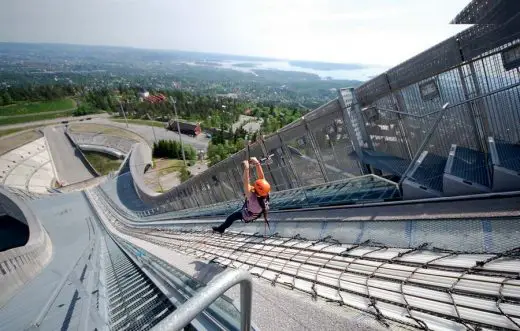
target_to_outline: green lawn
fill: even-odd
[[[156,173],[160,176],[163,176],[173,172],[180,171],[184,164],[182,160],[172,159],[154,158],[153,160],[154,164],[154,168],[152,171]]]
[[[6,116],[23,115],[40,113],[47,112],[51,112],[68,110],[72,109],[76,107],[76,103],[71,99],[62,99],[60,100],[49,101],[35,102],[22,102],[7,106],[0,107],[0,116]]]
[[[97,152],[85,151],[84,154],[87,159],[96,170],[102,175],[106,175],[112,171],[116,171],[120,167],[122,160],[116,158],[106,154]]]
[[[25,131],[18,134],[14,135],[0,139],[0,155],[2,155],[8,151],[21,146],[42,137],[43,135],[35,130],[26,130],[29,128],[25,127],[18,130]],[[10,130],[5,130],[8,131]],[[12,133],[14,132],[9,132]]]
[[[32,125],[34,126],[29,126],[17,128],[15,128],[4,130],[0,130],[0,137],[1,137],[18,132],[35,128],[43,126],[41,125]]]
[[[156,121],[145,120],[135,119],[128,119],[128,123],[131,124],[145,125],[158,127],[165,128],[165,124],[164,122]],[[117,118],[119,119],[110,119],[113,121],[121,123],[125,123],[125,119],[121,119]]]
[[[0,117],[0,125],[8,125],[15,124],[26,123],[43,120],[49,120],[58,118],[63,117],[71,117],[73,114],[73,110],[69,110],[71,111],[67,111],[52,113],[48,113],[34,114],[33,116],[11,117]]]

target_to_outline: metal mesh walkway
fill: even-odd
[[[333,302],[371,312],[384,324],[386,318],[422,328],[460,330],[483,328],[502,328],[519,330],[520,316],[520,250],[516,249],[498,254],[477,254],[431,249],[427,250],[425,245],[410,249],[394,248],[367,242],[356,245],[341,244],[332,238],[327,238],[317,241],[310,241],[297,235],[291,238],[283,238],[276,235],[265,237],[257,234],[231,233],[222,236],[208,232],[158,230],[136,231],[121,227],[121,231],[137,237],[180,252],[211,260],[226,266],[248,269],[251,273],[271,281],[273,285],[282,284],[308,293],[314,298],[319,296]]]
[[[102,262],[104,266],[102,275],[104,276],[109,321],[111,330],[149,330],[175,309],[169,300],[152,282],[125,254],[115,243],[112,239],[107,238],[103,241],[104,245]]]

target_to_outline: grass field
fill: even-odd
[[[35,130],[29,130],[9,137],[3,138],[5,139],[0,139],[0,155],[4,154],[8,151],[21,146],[42,137],[43,135]],[[20,130],[26,130],[29,128],[23,128]]]
[[[156,121],[145,120],[133,119],[128,119],[128,123],[131,124],[145,125],[159,127],[163,128],[165,127],[165,123],[164,122]],[[121,123],[126,123],[124,119],[118,119],[120,118],[116,119],[110,119],[113,121]]]
[[[85,151],[84,154],[87,159],[96,170],[102,175],[106,175],[112,171],[116,171],[120,167],[122,160],[116,158],[106,154],[97,152]]]
[[[158,159],[154,158],[154,163],[155,167],[151,170],[154,172],[159,176],[163,176],[180,170],[183,166],[184,164],[182,160],[170,159]]]
[[[181,183],[180,178],[180,172],[183,167],[183,160],[153,158],[154,168],[145,173],[144,176],[145,183],[151,188],[157,192],[164,192]]]
[[[62,117],[69,117],[73,115],[73,110],[68,111],[59,112],[51,113],[45,113],[37,114],[37,113],[32,116],[14,117],[0,117],[0,125],[8,125],[15,124],[26,123],[43,120],[47,120],[54,119]]]
[[[134,140],[138,141],[142,141],[142,138],[138,135],[129,131],[115,127],[101,124],[89,123],[70,123],[69,128],[70,132],[75,133],[95,133],[115,136]]]
[[[59,111],[70,110],[76,107],[76,103],[71,99],[63,99],[59,100],[50,101],[34,102],[29,102],[17,103],[12,105],[0,107],[0,116],[7,116],[24,115],[41,113],[46,112],[52,112]]]
[[[0,130],[0,137],[1,137],[12,134],[18,132],[35,128],[43,126],[41,125],[32,125],[34,126],[29,126],[17,128],[8,129],[4,130]]]

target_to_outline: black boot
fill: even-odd
[[[221,227],[214,226],[212,228],[213,231],[218,232],[221,234],[225,233],[223,232],[225,231],[220,228]]]

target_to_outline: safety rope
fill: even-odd
[[[295,250],[297,251],[291,255],[290,258],[286,259],[283,264],[281,268],[280,267],[280,272],[276,275],[273,281],[276,282],[289,262],[292,262],[294,257],[297,256],[300,252],[299,250]],[[292,282],[290,283],[286,282],[282,282],[282,284],[287,285],[293,290],[294,288],[294,283]],[[309,242],[307,247],[310,247],[314,245],[316,243],[310,242]]]
[[[367,295],[370,300],[374,300],[371,296],[370,291],[369,280],[374,277],[379,269],[384,265],[393,263],[397,259],[402,257],[406,255],[423,249],[428,246],[428,243],[424,243],[416,247],[403,252],[399,252],[396,256],[392,257],[388,262],[382,262],[373,270],[371,274],[366,277],[365,281],[365,285],[367,289]],[[429,329],[426,323],[420,319],[416,318],[417,317],[412,316],[410,306],[405,298],[406,307],[407,311],[409,317],[415,321],[421,328],[425,330],[429,330]],[[404,298],[404,294],[402,291],[402,285],[401,287],[401,293]]]
[[[251,252],[249,256],[243,263],[245,266],[253,254],[257,254],[261,252],[264,248],[268,246],[267,241],[273,238],[279,238],[278,232],[273,234],[272,233],[269,237],[265,238],[261,241],[262,245],[261,246],[256,248],[256,249],[252,254]],[[249,270],[253,267],[248,267],[248,271]],[[261,256],[257,261],[258,261],[261,259],[262,255]]]
[[[308,261],[318,253],[322,253],[323,250],[327,248],[332,246],[341,245],[338,241],[334,239],[329,235],[313,243],[312,246],[314,246],[320,243],[328,243],[328,245],[323,245],[320,249],[312,251],[307,257],[304,261],[305,262],[300,262],[299,266],[297,268],[292,280],[292,286],[294,289],[296,278],[301,268],[305,263],[306,265]],[[311,294],[313,299],[316,300],[317,294],[314,286],[315,282],[311,287],[311,289],[313,293]],[[317,278],[317,274],[316,272],[315,279]]]
[[[271,265],[278,257],[288,249],[291,249],[296,245],[304,241],[305,239],[298,234],[296,234],[296,235],[292,237],[290,241],[295,241],[292,245],[288,245],[286,246],[274,256],[272,258],[269,262],[264,270],[261,275],[262,276],[263,274]],[[279,273],[275,275],[270,284],[275,287],[276,281],[280,275],[280,273]],[[283,270],[283,269],[284,268],[280,269]]]
[[[513,319],[510,315],[506,313],[502,310],[501,303],[503,303],[507,302],[504,297],[503,293],[503,289],[506,282],[512,280],[520,280],[520,273],[514,278],[504,278],[504,279],[501,283],[499,289],[499,294],[498,298],[496,302],[496,306],[500,313],[502,314],[511,322],[518,328],[520,329],[520,324]]]

